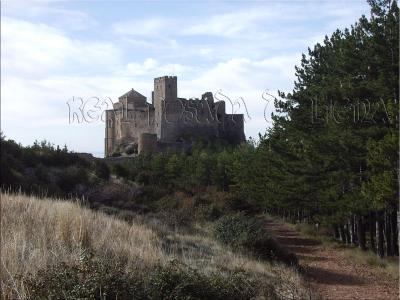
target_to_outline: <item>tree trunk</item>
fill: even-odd
[[[334,238],[337,239],[341,238],[340,237],[340,234],[338,225],[335,224],[333,227]]]
[[[357,228],[358,244],[361,250],[366,250],[365,239],[365,229],[364,225],[363,218],[360,214],[356,216]]]
[[[351,243],[350,234],[350,229],[348,223],[347,223],[345,227],[346,243],[346,244],[350,244]]]
[[[391,256],[393,255],[392,242],[392,237],[390,217],[390,212],[388,208],[385,211],[385,232],[386,248],[386,252],[387,256]]]
[[[391,255],[398,255],[398,242],[397,237],[398,239],[397,224],[397,209],[395,205],[391,205],[389,209],[387,210],[388,224],[388,234],[390,234],[390,245],[387,247],[391,249],[390,250]]]
[[[398,216],[398,212],[396,207],[393,207],[393,209],[391,215],[392,236],[393,250],[393,255],[399,255],[399,241],[398,222],[397,224]]]
[[[350,237],[350,242],[353,246],[355,237],[354,226],[354,219],[352,215],[348,220],[347,225],[349,229]]]
[[[385,256],[384,255],[384,236],[383,238],[384,230],[384,224],[383,215],[382,211],[380,211],[376,213],[376,231],[377,251],[377,255],[381,257]]]
[[[375,221],[374,212],[370,212],[369,232],[370,234],[370,247],[373,252],[376,252],[375,236],[376,232],[375,225]]]
[[[344,243],[346,243],[347,237],[346,239],[345,229],[343,225],[339,225],[339,229],[341,241]]]
[[[356,215],[354,215],[353,218],[353,223],[354,239],[354,243],[357,244],[358,244],[357,228]]]

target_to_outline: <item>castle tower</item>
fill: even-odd
[[[164,131],[167,122],[166,110],[169,104],[177,101],[177,76],[162,76],[164,77],[154,78],[154,97],[155,117],[155,129],[157,136],[160,140],[164,139],[165,132]]]
[[[112,153],[114,149],[115,145],[115,121],[116,123],[115,116],[115,111],[113,110],[106,110],[106,118],[105,139],[105,157],[110,156]]]

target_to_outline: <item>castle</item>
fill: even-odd
[[[187,149],[197,139],[223,139],[235,145],[245,141],[243,118],[243,114],[226,114],[224,101],[215,102],[211,92],[204,93],[200,99],[189,99],[179,98],[177,94],[177,76],[164,76],[154,79],[154,89],[152,96],[151,103],[148,103],[146,97],[133,89],[119,97],[119,102],[113,104],[113,109],[106,111],[105,148],[105,156],[131,155],[164,151],[177,151]]]

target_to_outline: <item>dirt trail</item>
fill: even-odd
[[[266,225],[266,229],[274,236],[282,246],[295,253],[299,260],[300,265],[305,269],[306,275],[309,279],[311,283],[311,287],[317,291],[325,299],[343,300],[350,299],[399,299],[399,291],[398,282],[390,277],[385,278],[382,274],[378,274],[374,273],[374,269],[367,265],[358,264],[350,261],[340,249],[336,249],[330,246],[324,246],[318,241],[300,236],[297,232],[286,225],[275,220],[269,219]]]

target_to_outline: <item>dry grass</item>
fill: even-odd
[[[370,251],[363,251],[358,248],[348,248],[343,250],[346,256],[350,261],[354,261],[360,264],[368,265],[372,267],[383,276],[388,276],[397,281],[399,280],[399,257],[390,257],[380,258],[374,253]]]
[[[1,234],[2,238],[1,249],[1,282],[3,292],[12,289],[24,299],[26,292],[16,275],[24,277],[29,274],[35,274],[38,270],[61,261],[71,263],[79,259],[84,251],[89,249],[102,257],[126,262],[127,266],[136,264],[140,261],[145,264],[155,264],[166,259],[161,249],[160,244],[154,232],[139,224],[129,225],[123,221],[100,214],[81,207],[78,202],[59,201],[46,199],[40,200],[34,197],[29,197],[22,195],[1,194]]]
[[[123,263],[127,269],[164,265],[175,259],[206,274],[210,272],[224,272],[224,270],[245,270],[255,277],[269,283],[281,297],[301,298],[308,292],[300,275],[293,270],[280,264],[273,264],[257,260],[246,255],[235,253],[216,242],[207,230],[202,229],[196,234],[171,232],[161,235],[138,220],[131,224],[113,217],[82,207],[78,201],[64,201],[53,199],[40,199],[30,196],[1,193],[1,273],[0,278],[3,298],[15,298],[26,299],[29,293],[24,287],[23,280],[26,276],[34,276],[38,270],[46,268],[60,262],[71,263],[78,261],[85,251],[89,251],[98,257],[118,263]]]

